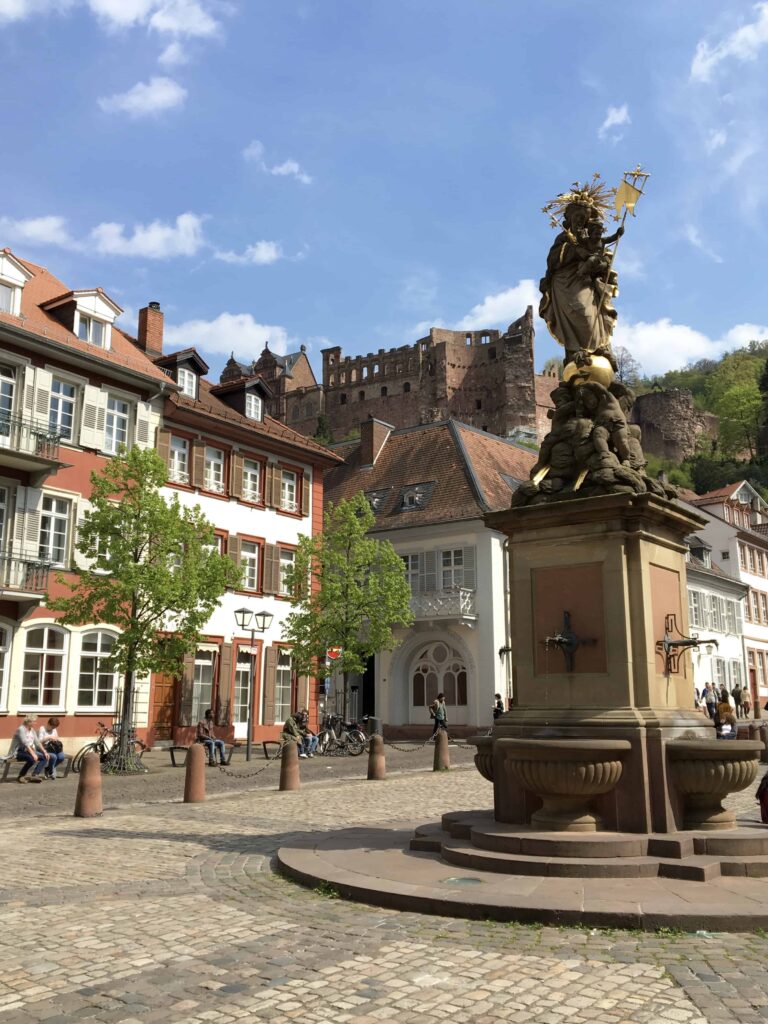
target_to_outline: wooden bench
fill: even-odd
[[[20,774],[24,762],[17,760],[15,756],[4,756],[0,761],[2,768],[2,773],[0,776],[0,782],[5,782],[14,781],[9,776],[12,766],[17,766]],[[57,774],[61,771],[61,777],[66,778],[70,771],[73,760],[73,755],[67,754],[57,767]],[[30,768],[27,774],[28,778],[34,768]],[[16,779],[19,779],[17,774]]]
[[[264,757],[267,760],[279,758],[281,753],[282,745],[281,741],[268,740],[262,742]]]
[[[190,745],[173,745],[167,748],[170,756],[171,764],[174,767],[185,767],[186,763],[186,755],[190,748]],[[235,751],[241,748],[242,744],[236,743],[230,746],[224,762],[226,766],[231,763],[232,757]],[[176,755],[182,752],[184,753],[184,759],[177,761]]]

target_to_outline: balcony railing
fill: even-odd
[[[43,593],[47,590],[50,568],[50,564],[30,555],[0,555],[0,588],[28,593]]]
[[[0,414],[0,457],[4,448],[15,454],[22,454],[34,456],[46,460],[56,461],[59,457],[60,433],[32,421]]]
[[[449,591],[431,591],[413,594],[410,602],[412,611],[416,619],[449,618],[459,618],[472,619],[476,618],[475,601],[475,591],[460,587]]]

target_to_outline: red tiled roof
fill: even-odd
[[[8,324],[51,340],[98,361],[133,371],[155,380],[167,382],[167,377],[149,358],[136,347],[125,333],[113,325],[111,333],[111,350],[104,350],[80,340],[51,314],[41,308],[42,304],[68,293],[66,286],[45,269],[13,254],[15,258],[33,274],[22,290],[21,318],[7,313],[0,313],[0,325]]]
[[[372,468],[361,468],[359,440],[348,456],[346,464],[332,469],[326,476],[326,498],[337,503],[361,490],[368,492],[389,490],[376,517],[376,530],[384,530],[429,525],[479,517],[486,511],[510,507],[512,488],[502,475],[518,480],[528,479],[531,467],[536,463],[536,455],[508,441],[450,420],[417,427],[402,428],[391,433]],[[398,512],[403,487],[420,483],[434,483],[423,508]]]

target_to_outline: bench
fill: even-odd
[[[0,764],[2,767],[2,774],[0,774],[0,782],[6,782],[13,781],[9,776],[12,766],[17,766],[20,774],[24,762],[18,761],[14,755],[0,757]],[[73,760],[73,755],[66,754],[63,761],[57,766],[57,773],[61,773],[61,778],[66,778],[70,771]],[[28,777],[33,769],[31,767],[27,774]]]
[[[280,757],[282,746],[282,741],[268,740],[262,742],[264,757],[266,760],[277,759]]]
[[[174,767],[185,767],[186,763],[186,756],[191,745],[172,745],[167,748],[170,756],[171,764]],[[225,760],[225,765],[230,765],[234,752],[243,745],[239,743],[235,743],[229,747]],[[184,753],[184,759],[177,761],[176,755],[182,752]]]

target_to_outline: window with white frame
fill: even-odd
[[[743,684],[742,667],[740,660],[732,659],[730,663],[731,682],[733,687],[739,686],[740,688]]]
[[[725,600],[715,595],[709,595],[710,611],[710,628],[716,631],[722,632],[726,632],[725,609]]]
[[[409,554],[401,555],[405,568],[405,575],[413,595],[419,591],[419,582],[420,578],[419,567],[419,556],[416,552],[415,554]]]
[[[63,689],[66,635],[62,630],[48,626],[27,631],[23,668],[22,682],[21,705],[25,708],[53,708],[63,705]]]
[[[105,343],[106,329],[106,325],[101,321],[91,317],[80,314],[79,318],[78,337],[82,340],[87,342],[97,347],[104,347]]]
[[[198,379],[196,374],[192,371],[183,367],[178,367],[177,372],[177,382],[181,389],[182,393],[194,399],[197,397],[197,393]]]
[[[260,421],[263,419],[263,400],[260,395],[253,391],[246,392],[245,407],[245,413],[247,418]]]
[[[7,706],[7,687],[8,671],[10,662],[11,646],[11,631],[8,627],[0,625],[0,709],[5,710]]]
[[[758,680],[758,684],[761,689],[765,686],[764,652],[760,651],[755,652],[756,657]]]
[[[240,548],[240,561],[243,574],[242,583],[243,588],[249,590],[259,590],[259,546],[256,542],[241,541]]]
[[[704,595],[700,592],[695,590],[689,590],[688,594],[689,606],[689,618],[691,626],[702,627],[706,625],[705,614],[703,606],[703,599]]]
[[[752,608],[752,621],[756,623],[760,623],[759,595],[755,590],[750,591]]]
[[[121,445],[128,447],[130,420],[130,406],[129,402],[112,395],[108,395],[106,409],[104,450],[112,454],[117,453]]]
[[[725,659],[718,657],[714,658],[715,680],[718,687],[727,686],[728,682],[726,663]]]
[[[281,481],[280,504],[281,509],[288,511],[294,512],[298,510],[298,504],[297,500],[298,490],[298,473],[288,470],[282,470]]]
[[[464,571],[463,548],[452,549],[441,551],[441,585],[443,590],[451,590],[463,585]]]
[[[57,378],[53,378],[51,386],[49,405],[49,432],[57,433],[64,439],[73,440],[73,427],[75,420],[77,390],[75,385]]]
[[[287,549],[280,549],[280,553],[279,560],[280,564],[279,593],[286,596],[290,595],[290,590],[286,582],[288,573],[292,570],[295,559],[295,552]]]
[[[42,500],[40,522],[39,548],[38,553],[40,560],[51,564],[58,565],[64,564],[67,556],[69,527],[71,508],[71,503],[66,499],[45,495]]]
[[[243,459],[243,475],[242,494],[244,499],[253,502],[259,502],[261,499],[261,465],[258,461],[249,459]]]
[[[189,480],[189,443],[187,439],[172,435],[170,444],[169,467],[169,478],[172,482],[188,484]]]
[[[205,451],[204,474],[204,489],[217,493],[223,493],[224,489],[224,451],[210,447],[206,447]]]
[[[78,683],[78,708],[109,709],[114,708],[117,683],[117,674],[110,664],[110,660],[115,640],[114,635],[104,631],[94,631],[83,634]]]
[[[5,283],[0,282],[0,312],[13,313],[15,304],[15,288]]]
[[[235,671],[234,688],[233,723],[247,723],[248,718],[249,698],[253,673],[253,656],[249,653],[250,649],[240,647],[238,652]]]
[[[196,722],[202,720],[205,710],[211,708],[215,668],[216,652],[211,650],[197,649],[195,660],[193,682],[193,695],[191,715],[191,721]]]
[[[14,397],[16,385],[16,371],[14,367],[0,363],[0,444],[9,445],[12,437],[11,420],[14,410]]]
[[[292,659],[289,651],[284,648],[279,648],[278,652],[275,675],[274,710],[274,722],[282,722],[290,715],[291,705],[292,679]]]

